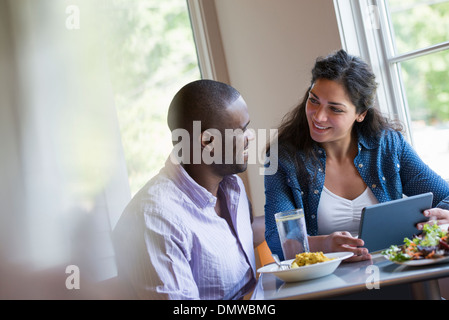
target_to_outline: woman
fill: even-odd
[[[431,191],[434,195],[433,205],[449,209],[441,200],[449,196],[449,184],[434,172],[423,162],[401,134],[401,126],[384,118],[374,106],[377,86],[374,75],[368,65],[359,58],[347,54],[343,49],[325,58],[318,59],[312,71],[311,85],[300,104],[285,116],[278,132],[278,169],[275,175],[265,175],[265,186],[266,202],[265,206],[266,240],[272,252],[283,256],[274,217],[275,213],[296,208],[304,208],[309,239],[310,251],[351,251],[355,255],[349,260],[358,261],[371,258],[363,244],[363,240],[357,238],[361,212],[365,206]],[[449,223],[449,211],[435,208],[425,214],[438,219],[440,223]]]

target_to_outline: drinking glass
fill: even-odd
[[[284,260],[294,259],[297,253],[309,252],[309,247],[307,235],[305,219],[303,209],[295,209],[292,210],[276,213],[275,218],[279,236],[284,256]]]

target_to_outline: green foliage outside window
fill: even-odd
[[[110,74],[118,117],[132,195],[162,168],[172,148],[171,136],[166,120],[169,103],[176,92],[186,83],[200,78],[194,41],[188,13],[186,0],[107,0],[112,2],[108,10],[109,32],[112,36],[106,42]]]
[[[449,69],[449,50],[417,58],[400,64],[412,121],[421,121],[428,125],[438,125],[449,121],[449,83],[448,79]],[[395,0],[389,0],[390,15],[393,25],[396,54],[401,54],[449,41],[449,1]]]

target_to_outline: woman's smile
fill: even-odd
[[[330,127],[324,126],[320,124],[319,124],[314,120],[312,120],[312,124],[313,123],[315,129],[318,129],[318,132],[323,131],[327,131],[325,130],[330,129]]]

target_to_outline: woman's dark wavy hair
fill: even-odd
[[[278,145],[294,159],[299,171],[303,166],[302,162],[296,156],[297,151],[303,151],[307,158],[317,160],[313,152],[313,147],[316,143],[311,138],[305,110],[310,90],[315,82],[320,79],[325,79],[334,81],[342,85],[348,96],[356,108],[356,113],[359,114],[368,111],[363,121],[354,123],[353,132],[356,130],[362,135],[366,137],[379,137],[386,130],[392,130],[403,131],[402,127],[398,122],[392,121],[382,115],[375,105],[377,85],[374,74],[368,64],[358,57],[349,55],[344,50],[340,50],[326,57],[317,59],[315,65],[312,70],[312,76],[311,83],[302,100],[298,106],[285,115],[278,129]]]
[[[300,104],[291,111],[285,115],[278,130],[278,140],[279,144],[293,151],[300,150],[311,156],[312,148],[315,143],[311,138],[305,110],[310,90],[315,82],[320,79],[325,79],[334,81],[342,85],[351,101],[355,105],[357,115],[367,111],[367,114],[362,122],[355,122],[352,130],[358,130],[359,133],[367,137],[378,137],[387,129],[402,131],[402,127],[398,122],[394,122],[383,116],[375,106],[377,85],[374,74],[368,64],[358,57],[349,55],[344,50],[340,50],[324,58],[318,58],[312,71],[312,76],[311,83]]]

